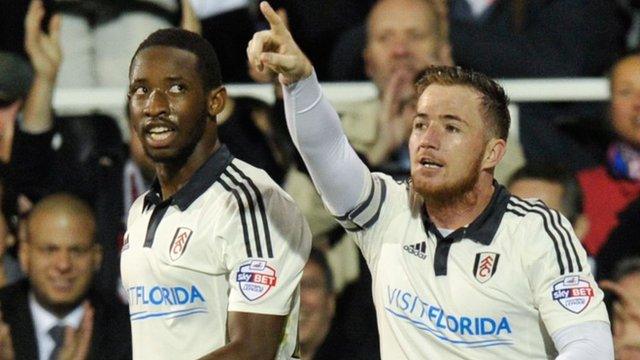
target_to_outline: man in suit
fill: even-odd
[[[99,269],[102,258],[102,250],[94,240],[96,225],[92,210],[86,203],[72,195],[61,193],[48,196],[36,204],[28,218],[26,236],[19,252],[20,264],[28,279],[0,290],[0,309],[2,313],[0,324],[0,358],[17,359],[122,359],[131,357],[130,331],[126,308],[113,299],[103,299],[91,290],[95,271]]]

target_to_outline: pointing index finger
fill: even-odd
[[[273,9],[266,0],[260,3],[260,9],[262,13],[267,20],[270,26],[271,30],[278,33],[286,32],[286,27],[279,15]]]

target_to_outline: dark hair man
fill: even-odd
[[[130,210],[121,258],[122,280],[128,292],[134,357],[159,359],[194,358],[221,359],[257,358],[286,359],[295,357],[299,300],[298,286],[311,244],[308,226],[292,200],[265,172],[234,158],[225,146],[218,142],[216,117],[224,108],[227,95],[221,82],[219,65],[211,44],[197,34],[178,29],[166,29],[155,32],[142,42],[133,57],[130,68],[129,105],[132,127],[146,154],[154,163],[157,178],[149,191],[135,201]]]
[[[576,177],[564,169],[560,167],[549,164],[544,164],[528,163],[515,171],[508,180],[506,185],[510,193],[523,199],[530,198],[536,198],[542,201],[550,208],[556,210],[566,217],[571,223],[578,239],[582,239],[585,235],[589,227],[589,223],[586,217],[583,213],[583,198],[581,189]]]
[[[590,272],[585,253],[566,219],[540,202],[523,201],[513,197],[493,179],[493,171],[504,155],[510,120],[507,109],[508,100],[500,86],[483,74],[452,67],[430,67],[417,84],[418,98],[409,145],[411,161],[411,182],[399,183],[383,173],[371,173],[349,145],[341,130],[338,116],[323,96],[311,64],[296,44],[278,16],[265,1],[260,7],[272,28],[255,34],[247,49],[252,66],[277,71],[284,90],[287,121],[291,135],[324,202],[345,228],[353,234],[371,270],[381,343],[381,356],[386,359],[453,358],[554,358],[559,353],[559,359],[613,359],[613,349],[608,317],[602,301],[603,296]]]

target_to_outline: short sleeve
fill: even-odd
[[[228,280],[230,288],[228,310],[232,311],[280,315],[287,315],[291,310],[292,303],[297,293],[298,285],[311,247],[311,234],[307,224],[296,205],[286,193],[279,189],[273,188],[260,191],[256,188],[250,188],[246,193],[239,191],[233,200],[237,206],[232,206],[222,235],[224,246],[222,254],[224,263],[229,274]]]
[[[523,206],[527,207],[529,212],[524,220],[523,231],[530,235],[522,236],[526,242],[523,246],[525,250],[522,256],[529,282],[533,292],[533,300],[549,333],[552,334],[556,331],[566,327],[590,321],[599,321],[610,322],[603,302],[603,294],[594,279],[583,247],[575,235],[569,221],[556,211],[548,208],[541,202],[522,201]]]

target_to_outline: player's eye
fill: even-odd
[[[135,86],[137,87],[133,87],[130,92],[132,96],[133,95],[142,95],[147,93],[148,91],[148,89],[146,87],[142,86]]]
[[[174,84],[169,88],[169,92],[172,93],[182,93],[186,89],[184,85],[180,84]]]

